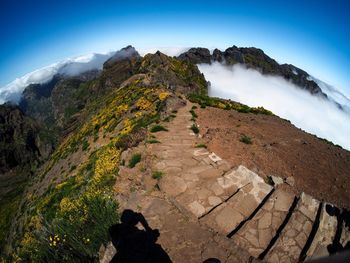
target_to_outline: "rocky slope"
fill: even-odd
[[[223,63],[228,65],[241,64],[246,66],[246,67],[255,69],[264,74],[267,74],[280,76],[293,83],[299,87],[308,91],[312,94],[327,98],[327,96],[318,85],[316,82],[311,79],[308,73],[290,64],[280,64],[278,63],[263,52],[263,50],[256,48],[240,48],[233,46],[221,52],[219,49],[215,49],[211,55],[209,50],[205,48],[192,48],[177,57],[180,59],[190,61],[195,64],[204,63],[211,64],[209,63],[216,62]]]

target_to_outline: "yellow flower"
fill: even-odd
[[[142,116],[144,114],[140,111],[139,111],[135,113],[135,117],[137,118]]]
[[[159,98],[162,102],[163,101],[171,94],[167,92],[163,92],[159,94]]]
[[[137,107],[142,110],[146,110],[149,109],[152,105],[152,103],[150,101],[143,97],[141,97],[136,103],[136,107]]]
[[[99,151],[97,155],[97,159],[95,165],[95,175],[93,179],[94,184],[99,184],[102,180],[104,176],[108,174],[112,174],[116,172],[119,166],[120,151],[119,151],[114,147],[105,147]]]
[[[130,131],[131,131],[133,127],[132,123],[129,119],[125,119],[124,122],[124,127],[121,131],[120,133],[123,135],[130,133]]]

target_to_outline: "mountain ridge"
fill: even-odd
[[[327,99],[328,97],[314,80],[307,79],[310,75],[305,71],[291,64],[280,64],[265,54],[263,50],[254,47],[246,48],[240,48],[233,46],[223,51],[215,48],[212,53],[206,48],[192,48],[178,56],[179,59],[189,60],[193,63],[197,64],[202,63],[209,64],[212,62],[219,62],[228,65],[241,64],[259,71],[263,74],[278,75],[295,84],[302,89],[304,89],[313,94]]]

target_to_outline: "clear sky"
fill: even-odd
[[[281,63],[291,63],[307,71],[316,77],[338,87],[345,89],[350,93],[350,1],[333,0],[273,1],[242,0],[238,1],[165,1],[124,1],[99,0],[95,1],[51,0],[0,0],[0,87],[26,73],[66,58],[94,52],[104,52],[116,50],[131,43],[137,48],[158,47],[183,47],[204,46],[210,48],[218,47],[224,49],[232,45],[243,46],[253,46],[261,48],[269,55]]]

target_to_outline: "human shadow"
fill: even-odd
[[[159,244],[155,244],[160,234],[158,229],[151,229],[143,215],[128,209],[123,211],[121,218],[121,223],[113,225],[109,228],[109,232],[113,244],[117,251],[116,254],[110,262],[114,263],[170,263],[171,261],[169,257]],[[140,223],[145,230],[141,230],[135,226]]]

